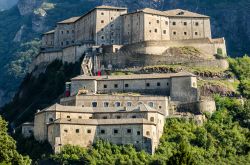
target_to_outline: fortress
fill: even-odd
[[[210,23],[210,18],[207,16],[180,9],[165,11],[160,11],[147,8],[136,11],[137,12],[128,13],[126,8],[115,7],[111,6],[99,6],[78,17],[74,17],[58,22],[54,30],[44,33],[42,37],[42,43],[41,50],[30,67],[30,71],[41,64],[45,63],[49,63],[57,59],[64,62],[73,63],[79,60],[84,54],[90,54],[99,63],[93,62],[98,67],[97,70],[102,66],[106,69],[109,64],[116,65],[118,59],[122,58],[124,61],[128,60],[135,66],[162,64],[183,63],[188,60],[180,61],[173,60],[173,56],[178,59],[181,59],[172,54],[169,57],[166,52],[173,48],[191,47],[196,49],[199,55],[193,58],[198,64],[207,61],[217,62],[216,67],[220,67],[220,61],[213,56],[219,53],[225,57],[227,53],[224,38],[212,39]],[[115,66],[121,68],[130,67],[127,63]],[[162,60],[157,61],[158,57]],[[96,54],[99,52],[102,56]],[[135,64],[134,61],[140,61]],[[186,58],[190,61],[190,57]],[[138,53],[140,57],[137,57]]]
[[[154,153],[160,141],[164,126],[165,119],[172,117],[192,118],[200,125],[205,119],[204,113],[212,113],[216,110],[215,101],[207,99],[203,100],[200,95],[197,83],[197,77],[193,74],[186,72],[162,74],[101,75],[99,74],[102,69],[122,68],[130,66],[150,65],[173,62],[173,58],[183,60],[178,57],[173,57],[167,53],[171,49],[178,47],[192,47],[199,52],[202,57],[184,58],[184,62],[203,59],[197,63],[207,62],[207,65],[213,66],[222,67],[220,61],[213,56],[219,52],[222,56],[226,55],[225,39],[211,39],[210,18],[207,16],[179,9],[167,11],[159,11],[151,9],[143,9],[129,14],[125,8],[106,6],[99,6],[80,17],[74,17],[57,23],[56,29],[43,34],[41,51],[31,66],[31,71],[43,63],[47,64],[57,59],[66,62],[77,62],[83,55],[82,70],[83,74],[73,78],[65,86],[65,95],[60,102],[42,110],[38,110],[34,117],[34,123],[23,123],[22,128],[22,134],[26,137],[33,135],[37,141],[48,141],[55,152],[60,152],[62,146],[68,144],[88,147],[100,139],[119,145],[132,144],[139,150],[144,150],[150,153]],[[135,56],[138,58],[134,62]]]

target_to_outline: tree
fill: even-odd
[[[0,117],[0,164],[5,164],[22,165],[26,165],[31,164],[31,160],[27,156],[23,156],[18,153],[16,149],[16,143],[14,139],[8,135],[7,130],[7,122],[3,120],[1,116]]]

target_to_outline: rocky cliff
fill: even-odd
[[[0,89],[1,93],[0,97],[0,105],[2,105],[12,97],[13,93],[17,88],[27,70],[27,66],[35,55],[39,46],[36,41],[40,39],[40,34],[55,27],[56,22],[69,17],[80,15],[97,5],[105,4],[106,5],[123,6],[128,7],[130,11],[142,8],[149,7],[162,10],[177,8],[181,8],[204,14],[211,16],[212,30],[214,37],[220,37],[224,36],[226,38],[228,50],[230,56],[239,56],[245,54],[250,54],[250,47],[248,46],[250,43],[250,15],[248,14],[250,10],[250,0],[219,0],[221,1],[213,0],[146,0],[63,0],[19,0],[18,4],[9,10],[0,13],[0,69],[6,71],[1,73],[0,74]]]

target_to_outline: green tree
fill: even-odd
[[[7,130],[7,122],[3,120],[1,116],[0,117],[0,164],[5,164],[22,165],[26,165],[31,164],[31,161],[27,156],[23,156],[18,153],[16,149],[16,143],[14,139],[8,135]]]

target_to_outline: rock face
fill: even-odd
[[[20,42],[22,40],[22,36],[25,28],[25,25],[22,25],[20,29],[16,34],[14,39],[12,40],[15,42]]]
[[[34,9],[38,7],[38,6],[42,4],[43,0],[19,0],[18,4],[17,4],[19,11],[21,15],[27,15],[33,13]]]

